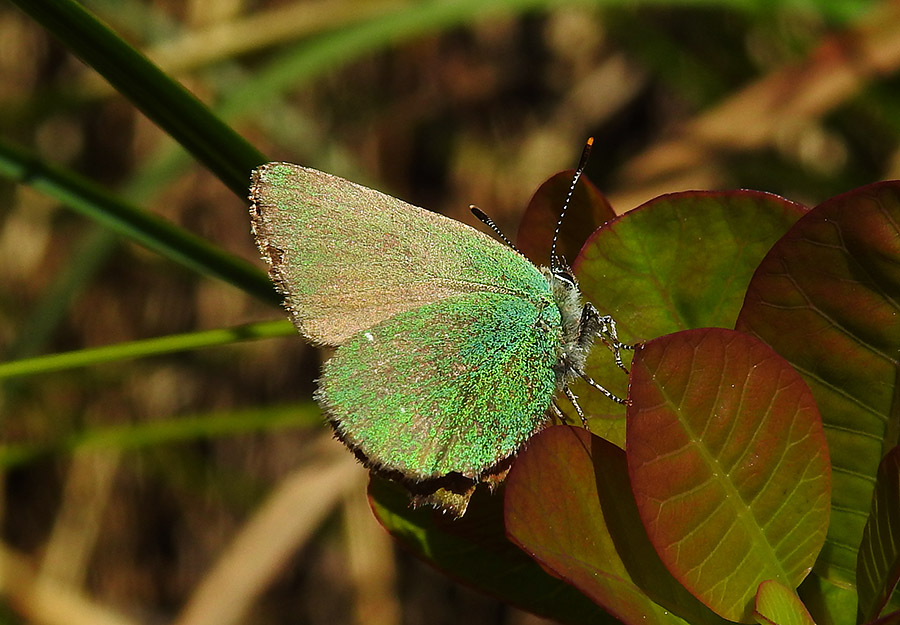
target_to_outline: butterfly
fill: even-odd
[[[555,253],[559,227],[554,238],[550,267],[537,267],[518,251],[482,211],[472,210],[502,238],[501,242],[465,224],[335,176],[289,163],[269,163],[253,171],[250,191],[252,230],[271,277],[297,330],[313,344],[337,347],[333,357],[324,364],[316,396],[337,437],[370,469],[407,487],[415,504],[428,503],[460,517],[479,482],[493,486],[502,481],[518,449],[555,416],[565,419],[554,398],[561,391],[570,399],[585,424],[586,420],[568,383],[579,376],[614,401],[625,403],[585,375],[585,363],[596,337],[601,339],[624,371],[620,351],[632,348],[618,340],[615,321],[583,301],[574,274]],[[590,150],[589,140],[569,192],[574,189]]]

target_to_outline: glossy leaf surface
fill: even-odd
[[[800,220],[770,251],[751,281],[737,328],[758,336],[791,362],[810,386],[822,416],[830,449],[834,478],[831,522],[825,546],[815,568],[821,575],[843,585],[855,583],[857,551],[869,513],[877,468],[882,456],[898,442],[897,378],[900,342],[900,182],[885,182],[863,187],[824,202]]]
[[[779,582],[772,580],[761,582],[757,592],[754,614],[758,622],[763,625],[816,625],[800,599],[792,589]]]
[[[830,476],[827,450],[821,423],[811,393],[798,373],[769,347],[744,333],[712,328],[680,332],[650,341],[637,352],[633,365],[626,448],[629,472],[639,512],[651,540],[665,565],[680,582],[712,609],[726,619],[752,623],[754,598],[760,582],[771,579],[796,587],[809,572],[823,542],[828,523]]]
[[[503,525],[502,496],[489,494],[485,489],[480,489],[473,498],[466,515],[461,519],[455,520],[428,507],[414,509],[410,507],[408,495],[395,484],[379,478],[371,478],[369,494],[374,514],[381,524],[409,550],[454,578],[507,602],[540,615],[550,616],[562,623],[581,624],[615,625],[615,620],[571,586],[545,572],[541,567],[507,539]]]
[[[619,217],[594,233],[585,244],[574,266],[585,298],[595,304],[601,312],[613,314],[618,323],[620,337],[627,342],[647,340],[680,330],[703,327],[733,327],[752,274],[769,249],[805,211],[803,207],[774,195],[755,191],[702,192],[693,191],[661,196]],[[593,431],[621,445],[624,439],[622,419],[624,411],[581,384],[574,386],[589,414],[619,418],[618,434],[614,425],[595,419],[591,425]],[[588,370],[592,377],[618,395],[624,396],[627,382],[602,348],[596,348],[589,359]]]
[[[864,622],[877,618],[889,599],[900,578],[900,447],[894,447],[882,461],[879,467],[875,491],[870,515],[864,530],[859,550],[857,569],[857,586],[859,598],[859,610]]]
[[[724,621],[711,612],[674,580],[658,558],[641,525],[629,486],[624,454],[620,448],[578,427],[558,426],[546,429],[532,439],[526,451],[519,456],[507,480],[505,512],[507,529],[511,538],[549,570],[576,587],[626,624],[695,624],[722,625]]]

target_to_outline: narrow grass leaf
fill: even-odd
[[[109,81],[114,87],[204,164],[238,196],[245,197],[248,173],[256,166],[266,161],[265,157],[213,113],[186,89],[167,75],[74,0],[12,0],[15,4],[63,42],[66,47]]]
[[[242,325],[230,328],[186,333],[120,343],[104,346],[46,355],[0,363],[0,379],[53,372],[111,362],[230,344],[241,341],[295,335],[297,330],[287,319]]]
[[[200,415],[184,415],[174,419],[86,429],[55,440],[36,444],[22,443],[6,443],[0,446],[0,469],[8,469],[40,458],[82,450],[106,449],[133,450],[182,441],[227,436],[258,431],[271,431],[291,427],[307,427],[320,425],[322,421],[321,412],[315,402],[310,401],[303,403]]]
[[[19,148],[0,141],[0,175],[29,186],[56,199],[68,207],[161,255],[202,274],[223,280],[273,305],[280,305],[280,298],[263,272],[249,263],[226,252],[210,242],[151,213],[145,211],[107,192],[91,182],[64,169],[54,166]],[[248,170],[245,185],[250,181]]]

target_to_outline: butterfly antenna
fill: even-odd
[[[586,142],[576,169],[560,214],[554,233],[550,254],[550,264],[551,272],[555,273],[559,270],[563,268],[563,264],[560,260],[556,252],[559,235],[563,219],[567,211],[571,204],[575,188],[586,166],[591,150],[594,141],[593,137],[589,137]]]
[[[486,225],[505,243],[512,249],[517,252],[520,252],[516,247],[504,234],[492,219],[485,213],[475,205],[470,205],[469,207],[472,213],[481,221]]]

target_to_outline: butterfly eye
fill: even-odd
[[[578,283],[574,275],[570,271],[561,269],[557,269],[552,275],[559,281],[564,284],[567,288],[574,289],[578,288]]]

